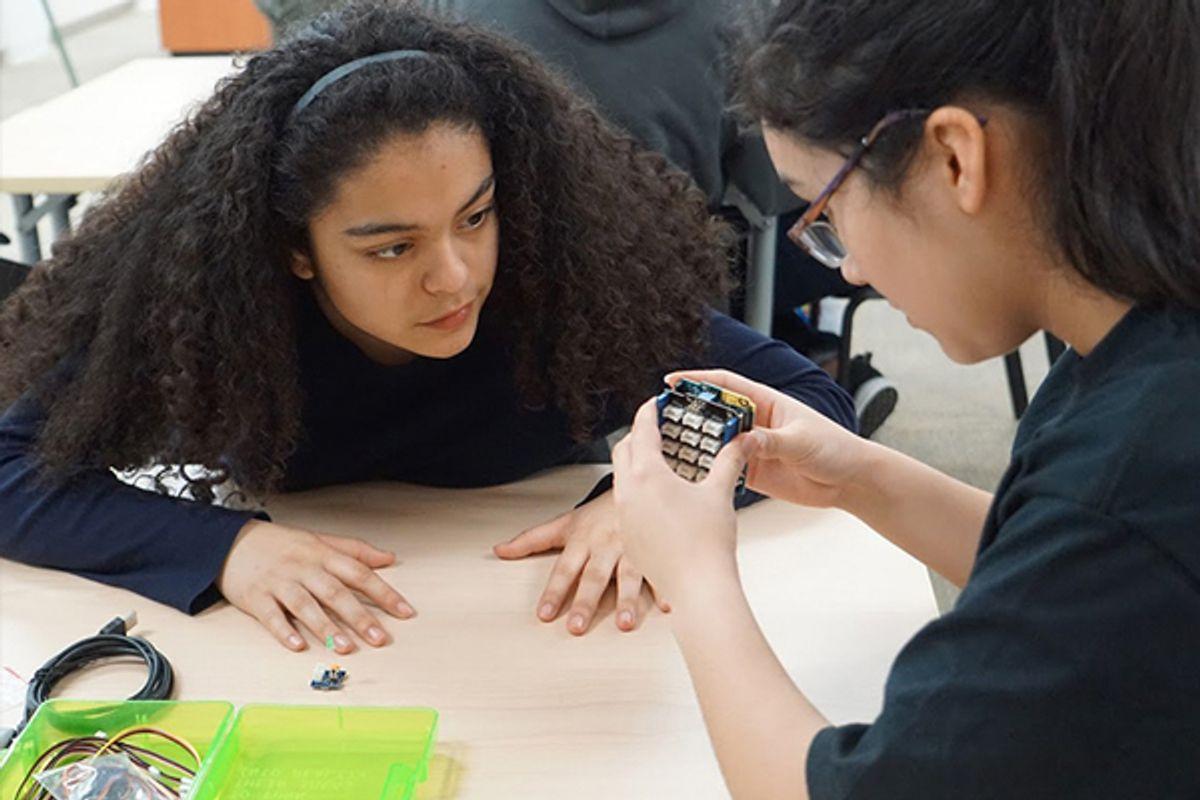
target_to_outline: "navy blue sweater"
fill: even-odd
[[[370,480],[392,480],[447,487],[477,487],[514,481],[553,466],[590,460],[598,448],[582,446],[570,436],[567,416],[555,407],[531,409],[519,399],[507,348],[483,327],[469,349],[449,360],[419,359],[399,367],[376,364],[334,329],[310,300],[304,304],[298,350],[304,401],[301,440],[287,466],[283,489],[296,490]],[[237,533],[255,513],[158,495],[120,482],[110,471],[96,471],[57,486],[42,480],[33,447],[45,415],[28,397],[11,406],[0,419],[0,556],[34,565],[55,568],[130,590],[193,614],[220,598],[213,586]],[[851,399],[820,369],[788,347],[722,315],[713,314],[708,363],[682,366],[725,367],[786,392],[849,428],[856,424]],[[629,421],[615,414],[595,431],[600,438]]]

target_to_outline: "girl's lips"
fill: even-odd
[[[473,302],[470,302],[444,316],[429,322],[421,323],[422,327],[427,327],[442,331],[452,331],[462,326],[470,317]]]

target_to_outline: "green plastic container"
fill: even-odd
[[[207,760],[190,800],[265,800],[269,798],[328,800],[335,797],[356,800],[409,800],[419,782],[426,780],[438,719],[436,710],[423,708],[284,706],[252,705],[240,709],[232,726]]]
[[[60,699],[47,701],[38,710],[0,763],[0,800],[12,800],[19,786],[40,755],[53,745],[66,739],[93,735],[100,730],[111,736],[131,727],[146,726],[161,728],[189,741],[204,758],[229,731],[232,721],[233,706],[226,702],[121,701],[85,701]],[[192,760],[183,748],[155,739],[154,749],[168,757],[186,764]]]

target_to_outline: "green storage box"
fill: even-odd
[[[265,800],[270,797],[297,800],[343,798],[350,800],[408,800],[427,775],[438,719],[436,710],[420,708],[278,706],[252,705],[240,709],[232,726],[205,762],[191,800]]]
[[[116,701],[85,701],[61,699],[48,701],[40,707],[0,763],[0,800],[11,800],[28,772],[40,755],[53,745],[66,739],[93,735],[100,730],[111,736],[131,727],[146,726],[161,728],[188,740],[205,760],[219,740],[225,737],[232,722],[233,705],[226,702]],[[165,747],[156,738],[155,750],[182,763],[190,763],[191,757],[181,748],[172,744]]]

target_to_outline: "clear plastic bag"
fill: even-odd
[[[145,770],[137,766],[122,754],[100,756],[41,773],[35,776],[37,781],[58,800],[164,800],[173,800],[172,795],[165,789]]]

